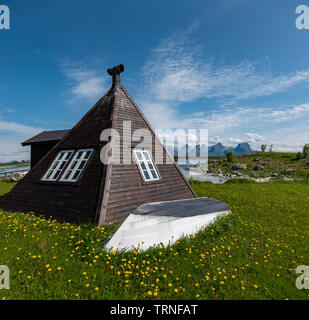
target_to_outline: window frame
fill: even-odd
[[[58,181],[60,182],[67,183],[76,183],[82,175],[88,164],[90,159],[94,152],[94,148],[87,148],[83,149],[77,149],[66,168],[65,168],[64,172]],[[86,160],[84,156],[83,158],[83,153],[88,153],[86,152],[91,152]],[[78,176],[74,179],[73,179],[78,170],[79,172]],[[82,153],[79,159],[76,158],[81,151]],[[82,162],[84,162],[83,168],[79,169]],[[68,177],[67,179],[66,176],[69,171],[71,171]],[[73,165],[76,160],[76,165],[72,168]]]
[[[156,182],[161,180],[157,167],[155,166],[152,158],[148,150],[144,150],[136,149],[137,150],[133,150],[134,159],[142,177],[145,182]],[[157,177],[158,178],[154,178],[152,171],[154,171]],[[142,159],[139,159],[137,153],[141,154]],[[145,174],[146,171],[150,179],[147,179],[147,177]],[[146,153],[148,157],[148,159],[146,158],[144,153]],[[143,169],[142,164],[143,162],[144,164],[145,169]],[[152,170],[149,165],[149,163],[152,167]]]
[[[60,150],[53,162],[52,163],[48,168],[46,172],[41,180],[43,181],[50,182],[54,182],[58,181],[61,176],[63,172],[66,168],[68,164],[72,158],[75,152],[75,150]],[[54,177],[57,171],[58,171],[61,170],[58,176],[55,179]],[[67,159],[63,159],[66,158],[66,154],[68,154],[71,153],[70,157]],[[61,157],[59,156],[63,153],[64,153],[64,157],[59,158]],[[48,176],[51,169],[52,171],[52,172],[50,176]],[[57,162],[60,162],[55,166],[57,167],[53,168],[54,166]],[[60,169],[62,163],[64,163],[63,167]]]

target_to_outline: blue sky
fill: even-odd
[[[123,62],[126,69],[121,80],[155,128],[209,128],[210,143],[221,142],[230,146],[246,140],[256,148],[263,143],[273,143],[275,151],[299,151],[302,145],[309,142],[309,30],[299,30],[295,28],[296,8],[299,4],[309,5],[309,0],[295,1],[260,0],[174,1],[153,1],[135,0],[131,1],[77,0],[54,1],[40,0],[2,0],[1,4],[9,6],[11,15],[11,30],[0,30],[0,162],[17,159],[29,159],[28,150],[21,148],[20,142],[43,130],[67,129],[72,127],[109,88],[111,80],[106,72],[106,68]]]

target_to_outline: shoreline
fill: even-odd
[[[25,163],[27,164],[15,164],[17,165],[13,164],[7,164],[9,165],[2,164],[4,165],[0,164],[0,169],[3,168],[8,168],[23,167],[30,167],[30,163]]]
[[[278,180],[287,181],[307,181],[307,179],[301,178],[292,178],[284,176],[272,177],[263,177],[257,178],[251,177],[248,175],[239,176],[235,174],[231,174],[217,173],[208,172],[206,173],[202,171],[193,170],[190,172],[199,173],[200,173],[200,176],[210,176],[215,177],[222,178],[226,179],[226,181],[233,179],[246,179],[254,181],[258,183],[264,183]],[[195,179],[194,175],[190,175],[190,179]]]

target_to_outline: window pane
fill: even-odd
[[[65,174],[65,179],[68,179],[72,171],[71,170],[69,171]]]
[[[57,156],[55,161],[52,163],[50,168],[48,169],[47,173],[43,179],[44,180],[51,181],[55,181],[60,177],[62,172],[66,166],[68,162],[71,158],[73,154],[73,151],[61,151]]]
[[[61,160],[63,157],[65,153],[61,152],[58,158],[58,160]]]
[[[66,156],[65,160],[69,160],[72,154],[73,153],[68,153]]]
[[[53,165],[51,169],[52,169],[52,170],[56,168],[59,162],[60,161],[56,161],[54,165]]]
[[[92,152],[90,151],[88,151],[85,156],[84,159],[88,159],[90,156]]]
[[[155,171],[153,170],[151,170],[152,175],[154,179],[157,179],[158,177]]]
[[[72,182],[76,182],[81,174],[90,158],[91,155],[93,151],[93,149],[80,149],[82,150],[78,150],[75,156],[72,161],[72,163],[65,173],[61,180],[64,181]]]
[[[83,169],[84,165],[85,167],[86,161],[84,161],[86,160],[82,161],[78,168],[78,170],[79,170]]]
[[[57,170],[56,174],[54,175],[54,179],[57,179],[59,176],[61,172],[61,170]]]
[[[158,177],[157,171],[153,163],[150,155],[148,151],[145,150],[141,151],[137,151],[135,150],[133,151],[137,159],[137,161],[136,162],[142,175],[144,180],[147,181],[160,180],[159,175]]]
[[[82,171],[76,171],[74,175],[73,176],[72,180],[77,180],[78,177],[81,172]]]
[[[59,169],[63,169],[67,162],[63,161],[59,167]]]
[[[78,162],[79,161],[74,161],[71,166],[71,167],[69,168],[73,170]]]
[[[147,181],[148,179],[149,181],[150,177],[147,171],[143,171],[143,172]]]
[[[148,153],[149,152],[143,152],[146,160],[150,160]]]
[[[77,156],[76,157],[77,160],[80,159],[80,158],[82,154],[82,152],[78,152]]]

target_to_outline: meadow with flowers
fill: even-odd
[[[0,265],[6,265],[10,268],[11,290],[0,290],[0,300],[21,299],[283,299],[309,299],[309,290],[298,290],[295,286],[296,275],[295,270],[298,265],[309,265],[309,182],[285,182],[255,183],[248,181],[230,181],[222,185],[191,181],[193,187],[199,196],[216,198],[230,205],[232,213],[218,220],[194,236],[180,240],[173,246],[166,248],[152,248],[145,252],[107,252],[102,249],[103,241],[118,229],[119,224],[100,227],[89,224],[79,225],[59,222],[51,218],[38,217],[31,213],[11,213],[0,211]],[[14,185],[10,181],[0,181],[0,198]]]

